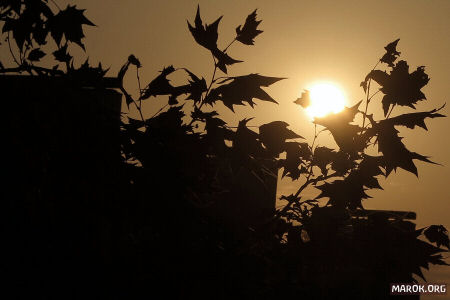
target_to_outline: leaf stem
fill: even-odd
[[[213,60],[214,64],[214,68],[211,80],[209,85],[201,102],[199,107],[197,108],[200,109],[203,105],[205,100],[209,94],[212,86],[215,81],[215,77],[217,69],[217,63],[215,58],[213,54],[211,53]]]
[[[389,118],[389,117],[391,114],[393,110],[396,105],[397,104],[393,104],[385,119]]]
[[[366,127],[365,126],[366,117],[368,109],[368,106],[371,100],[371,97],[369,97],[370,91],[371,79],[369,79],[366,94],[366,103],[364,112],[363,117],[362,128]],[[372,70],[379,64],[377,63],[373,69]]]
[[[211,51],[211,53],[214,64],[214,68],[211,80],[204,95],[201,100],[200,105],[199,104],[198,108],[194,102],[194,105],[199,111],[203,105],[205,100],[209,94],[210,91],[212,86],[215,81],[215,77],[217,69],[217,64],[216,60],[214,56]],[[191,126],[195,120],[192,118],[188,126]]]
[[[141,100],[143,92],[141,88],[141,86],[139,74],[139,69],[137,65],[136,68],[136,74],[138,86],[139,96],[139,106],[141,109],[142,98]]]
[[[368,109],[368,106],[373,96],[374,96],[381,90],[379,90],[371,96],[369,96],[370,94],[370,92],[371,78],[369,78],[368,84],[366,92],[366,103],[365,110],[363,116],[362,128],[364,128],[365,124],[366,117]],[[379,64],[381,61],[381,59],[377,61],[377,62],[369,73],[375,70],[375,69]]]
[[[313,124],[315,125],[314,128],[314,136],[311,146],[311,152],[313,152],[313,148],[316,140],[318,136],[317,131],[317,124]]]
[[[274,219],[276,220],[278,219],[289,210],[294,202],[298,199],[296,199],[304,189],[310,185],[311,183],[315,183],[320,180],[324,181],[330,178],[338,176],[336,172],[321,178],[317,177],[311,180],[309,175],[305,183],[300,187],[296,193],[293,198],[295,198],[293,200],[289,200],[287,204],[283,208],[282,210],[278,212]]]
[[[381,90],[379,88],[379,90],[371,95],[368,100],[370,101],[374,96],[378,94]]]
[[[9,50],[14,61],[18,66],[22,66],[21,65],[17,60],[12,50],[12,49],[10,41],[10,32],[8,32],[8,42]]]
[[[61,11],[61,9],[58,5],[54,0],[49,0],[59,9],[57,10]]]
[[[225,54],[226,52],[231,45],[236,41],[236,38],[234,38],[223,51]]]
[[[158,114],[169,105],[168,103],[166,104],[162,107],[154,114],[150,117],[150,119],[154,117]]]

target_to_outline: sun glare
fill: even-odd
[[[309,89],[310,95],[310,106],[306,108],[307,114],[312,118],[318,117],[322,117],[331,113],[337,113],[341,111],[345,108],[346,102],[346,98],[343,91],[336,85],[332,83],[326,82],[321,82],[312,85]]]

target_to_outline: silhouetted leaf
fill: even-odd
[[[33,24],[33,19],[30,18],[30,14],[25,12],[30,10],[26,10],[23,14],[20,15],[18,19],[10,18],[6,18],[1,32],[6,32],[11,31],[15,40],[16,44],[20,51],[22,51],[25,41],[31,44],[31,39],[30,32],[32,28]]]
[[[384,167],[384,158],[380,156],[371,156],[365,154],[362,160],[359,164],[357,168],[352,174],[359,178],[360,183],[364,186],[370,189],[374,188],[379,189],[383,189],[380,185],[376,176],[380,175],[384,175],[381,168]]]
[[[433,255],[428,257],[428,259],[431,264],[438,265],[442,265],[449,266],[449,264],[445,262],[445,258],[440,254],[436,255]]]
[[[250,155],[254,157],[260,157],[264,154],[264,149],[261,143],[258,139],[259,137],[258,133],[255,132],[247,127],[247,123],[254,118],[244,119],[239,121],[237,130],[236,131],[235,136],[233,140],[233,149],[237,151],[238,154],[242,156]]]
[[[246,101],[252,108],[254,104],[253,99],[255,98],[275,103],[278,103],[261,88],[262,86],[266,87],[285,78],[268,77],[257,74],[251,74],[249,75],[234,77],[230,77],[225,80],[222,85],[214,89],[212,89],[205,101],[206,104],[212,104],[218,100],[222,101],[224,105],[234,112],[233,105],[243,105]]]
[[[247,16],[245,23],[241,30],[241,25],[239,25],[236,29],[236,40],[239,41],[244,44],[248,45],[252,45],[254,44],[254,40],[253,39],[258,35],[264,31],[262,31],[257,29],[258,25],[261,23],[261,19],[260,21],[256,21],[256,8],[252,13]]]
[[[28,60],[33,61],[38,61],[43,57],[46,55],[40,48],[36,48],[36,49],[31,50],[28,56]]]
[[[401,53],[396,50],[397,43],[398,44],[399,39],[396,40],[390,43],[386,46],[385,47],[386,52],[380,60],[380,61],[385,63],[392,67],[394,66],[394,62],[400,54]]]
[[[198,107],[194,106],[194,110],[192,111],[191,116],[194,120],[206,120],[207,118],[211,118],[219,115],[218,114],[216,111],[206,112],[201,111]]]
[[[241,62],[243,61],[232,59],[229,55],[222,51],[216,48],[212,50],[211,50],[213,55],[217,58],[217,66],[222,72],[227,73],[227,65],[230,65]]]
[[[439,247],[442,245],[446,247],[448,249],[450,249],[450,244],[448,232],[444,226],[440,225],[430,225],[424,232],[425,237],[432,243],[436,243],[437,247]]]
[[[305,90],[302,94],[301,97],[295,100],[294,103],[299,105],[303,107],[304,108],[306,108],[310,106],[311,102],[310,98],[310,94],[309,90]]]
[[[403,139],[398,134],[398,132],[393,125],[380,122],[374,129],[377,131],[378,141],[378,150],[383,153],[386,169],[386,177],[390,174],[392,170],[396,170],[397,166],[418,176],[417,169],[413,162],[413,159],[417,159],[429,163],[434,163],[426,157],[414,152],[410,152],[401,141]]]
[[[380,124],[388,124],[394,126],[404,126],[408,128],[413,129],[418,126],[428,131],[425,121],[426,118],[431,118],[444,117],[446,116],[436,112],[442,109],[445,105],[445,103],[442,107],[425,112],[411,113],[404,114],[384,120],[380,120]]]
[[[72,56],[68,54],[67,50],[68,46],[67,42],[66,44],[59,49],[53,52],[53,54],[56,60],[62,62],[70,62],[70,61],[72,58]]]
[[[341,150],[345,152],[350,153],[360,152],[365,146],[365,141],[359,134],[361,130],[360,126],[348,124],[352,122],[357,112],[361,101],[355,105],[349,108],[347,107],[339,113],[331,114],[327,115],[323,117],[316,117],[313,122],[324,127],[330,131],[334,139]]]
[[[142,67],[141,66],[141,64],[139,60],[132,54],[130,56],[129,54],[128,60],[130,63],[131,64],[137,67],[138,68]]]
[[[304,138],[287,128],[288,123],[281,121],[274,121],[269,123],[261,125],[259,128],[259,138],[260,140],[272,155],[277,155],[285,150],[285,141],[289,139]]]
[[[306,157],[308,159],[311,153],[307,144],[305,143],[289,142],[284,143],[284,149],[286,152],[286,159],[280,161],[280,166],[284,168],[282,175],[281,177],[288,176],[294,180],[298,179],[301,173],[306,173],[305,168],[300,167],[302,161],[302,157]]]
[[[343,176],[344,175],[355,166],[355,162],[349,154],[345,152],[341,151],[333,151],[332,156],[331,168],[339,175]]]
[[[189,30],[198,44],[202,46],[211,51],[211,52],[217,60],[216,66],[223,72],[227,74],[227,65],[231,65],[235,63],[242,62],[232,58],[224,52],[218,49],[217,45],[218,33],[218,26],[222,17],[219,17],[216,21],[209,25],[207,24],[203,25],[200,15],[200,9],[198,5],[195,21],[195,28],[187,21]]]
[[[144,100],[152,96],[165,95],[169,95],[169,104],[174,105],[178,104],[177,97],[183,94],[189,94],[186,99],[191,99],[198,103],[201,99],[201,96],[203,92],[207,90],[206,81],[202,78],[201,80],[195,75],[187,69],[183,69],[191,76],[192,81],[189,81],[189,84],[178,86],[172,86],[167,76],[174,72],[175,70],[173,66],[168,67],[163,69],[159,75],[148,84],[141,96],[141,100]]]
[[[217,153],[222,154],[226,147],[225,140],[230,140],[234,137],[234,133],[226,127],[226,122],[219,118],[215,117],[208,117],[205,119],[205,123],[206,136],[205,141],[208,146],[212,151],[212,153]]]
[[[334,150],[331,149],[326,147],[321,146],[315,148],[314,151],[313,157],[312,164],[320,168],[321,172],[323,175],[327,175],[328,172],[327,167],[333,161],[334,155]]]
[[[143,100],[148,98],[152,96],[163,95],[170,95],[173,91],[174,87],[170,84],[168,78],[167,80],[167,76],[175,71],[175,69],[171,64],[171,66],[164,68],[157,77],[150,82],[144,92],[141,98]]]
[[[46,37],[48,33],[48,29],[45,23],[45,18],[50,18],[54,15],[47,4],[43,1],[16,1],[4,1],[7,3],[2,3],[0,7],[2,8],[1,17],[3,22],[2,32],[11,32],[20,51],[22,51],[26,41],[28,46],[31,46],[31,42],[32,38],[39,45],[44,45],[46,42]],[[9,7],[11,10],[5,8]]]
[[[99,80],[100,79],[104,77],[108,70],[109,69],[103,69],[101,63],[99,63],[97,67],[93,67],[89,65],[88,59],[86,59],[86,60],[79,68],[75,68],[72,61],[72,63],[69,67],[67,71],[67,73],[71,78],[84,82],[86,81],[91,82],[98,82]]]
[[[179,104],[179,103],[175,95],[173,95],[173,94],[169,96],[168,104],[171,105],[175,105]]]
[[[204,26],[200,14],[200,8],[198,5],[196,15],[194,23],[195,27],[193,27],[187,20],[188,27],[196,42],[200,45],[212,51],[217,49],[218,30],[218,26],[222,16],[217,19],[217,20],[210,25],[206,24]]]
[[[366,155],[364,155],[362,160],[359,164],[355,164],[350,157],[346,157],[347,161],[343,168],[340,172],[350,172],[346,175],[345,175],[343,180],[336,180],[330,183],[326,183],[316,187],[323,192],[316,198],[330,197],[328,204],[340,207],[347,207],[351,209],[362,208],[362,200],[364,199],[371,198],[364,192],[368,189],[376,188],[378,189],[382,189],[376,176],[383,174],[381,167],[384,166],[384,162],[383,157],[377,157]],[[326,164],[333,163],[343,154],[334,153],[329,149],[324,151],[322,162],[322,169],[326,167]]]
[[[76,5],[72,6],[68,5],[65,9],[60,11],[53,17],[49,18],[48,25],[52,36],[55,40],[58,45],[59,45],[64,34],[66,41],[73,42],[77,44],[82,48],[85,49],[84,45],[81,40],[84,36],[82,25],[96,26],[84,16],[84,9],[80,10],[76,9]]]
[[[185,70],[189,75],[191,78],[191,80],[189,80],[190,89],[189,93],[190,93],[186,99],[189,99],[194,100],[195,103],[200,102],[202,94],[207,91],[207,86],[206,82],[204,78],[201,79],[191,72],[189,70],[185,69]]]
[[[393,105],[407,106],[413,108],[418,101],[426,99],[425,95],[421,92],[421,88],[425,86],[428,83],[429,79],[428,75],[424,71],[424,66],[418,67],[416,71],[409,73],[409,65],[404,61],[399,61],[393,68],[390,74],[379,70],[373,70],[367,75],[365,81],[372,79],[378,83],[381,87],[381,91],[385,94],[382,100],[382,103],[385,116],[388,114],[389,108]]]
[[[183,126],[183,122],[182,119],[185,115],[183,111],[182,112],[183,105],[178,106],[171,106],[167,111],[163,112],[156,116],[146,121],[148,125],[147,130],[148,134],[152,134],[152,131],[158,129],[162,134],[165,130],[172,132],[185,132],[187,129],[187,127]],[[171,138],[176,137],[168,135],[163,138]]]
[[[45,45],[46,43],[46,38],[49,32],[49,31],[44,21],[40,20],[34,24],[34,26],[32,32],[33,39],[40,45]]]
[[[315,198],[318,199],[328,197],[329,199],[327,205],[330,205],[341,208],[349,208],[351,209],[362,208],[361,199],[371,198],[365,192],[363,186],[354,182],[354,177],[348,177],[343,180],[336,180],[330,183],[325,182],[325,183],[319,186],[315,187],[322,192]]]
[[[362,81],[360,84],[361,87],[363,87],[365,93],[366,91],[367,93],[368,81],[364,80],[366,81]]]

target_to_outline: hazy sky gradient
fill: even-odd
[[[236,26],[244,23],[246,16],[258,7],[258,19],[264,20],[259,27],[265,32],[256,38],[254,47],[236,43],[228,52],[232,57],[246,62],[229,67],[229,76],[242,75],[254,72],[269,76],[288,77],[267,90],[278,102],[279,106],[255,100],[258,104],[254,110],[244,107],[237,107],[237,117],[222,109],[232,124],[245,117],[255,116],[257,120],[250,126],[274,120],[283,120],[291,124],[291,128],[311,141],[313,128],[302,108],[292,103],[308,85],[317,80],[334,81],[344,89],[351,105],[361,100],[364,94],[359,84],[384,52],[383,46],[400,37],[398,50],[402,52],[401,58],[407,60],[411,69],[424,64],[431,79],[424,91],[429,100],[418,103],[418,110],[429,110],[449,101],[450,39],[450,0],[392,0],[363,1],[359,0],[259,1],[151,1],[147,0],[137,1],[110,0],[106,1],[57,1],[60,6],[76,3],[79,8],[87,8],[86,14],[98,27],[85,27],[86,38],[85,42],[91,62],[99,62],[112,68],[108,76],[115,76],[129,54],[134,53],[142,62],[141,79],[145,85],[165,66],[172,64],[176,67],[186,67],[198,75],[210,78],[213,66],[211,57],[207,50],[197,45],[188,30],[186,20],[193,22],[197,5],[199,2],[203,20],[211,24],[219,15],[224,15],[219,28],[219,48],[223,48],[234,38]],[[419,128],[413,132],[406,130],[400,131],[409,150],[427,155],[444,166],[438,166],[415,161],[419,171],[419,180],[413,175],[400,170],[381,183],[385,191],[369,192],[375,198],[364,202],[366,208],[416,211],[418,215],[418,227],[430,224],[443,224],[450,229],[450,144],[449,140],[450,118],[428,120],[429,133]],[[148,114],[155,113],[167,98],[150,100],[145,108]],[[134,90],[137,85],[134,76],[130,75],[126,81],[129,89]],[[292,184],[281,183],[279,192],[289,192],[295,188]],[[331,139],[325,134],[319,142],[329,145]],[[448,108],[443,112],[448,115]]]
[[[237,43],[229,50],[230,56],[246,61],[229,68],[229,75],[241,75],[256,72],[270,76],[288,77],[267,90],[281,104],[277,105],[259,102],[255,110],[244,107],[237,107],[237,119],[224,109],[228,119],[232,122],[249,115],[258,117],[254,124],[280,119],[287,121],[293,129],[309,139],[313,136],[313,127],[300,107],[292,103],[308,85],[317,80],[328,80],[337,82],[345,91],[351,104],[357,103],[364,95],[359,84],[384,52],[383,46],[397,38],[401,38],[398,48],[412,69],[424,64],[431,78],[430,83],[423,89],[428,99],[419,103],[418,109],[427,110],[441,105],[448,100],[450,59],[450,1],[445,0],[421,1],[325,1],[199,1],[203,20],[211,24],[219,15],[224,15],[219,28],[219,45],[223,49],[234,36],[235,27],[243,23],[248,13],[258,7],[258,18],[264,20],[259,27],[265,32],[257,37],[254,46],[247,46]],[[199,75],[210,78],[212,70],[212,60],[207,50],[197,45],[187,29],[186,20],[194,20],[197,1],[85,1],[76,1],[78,7],[87,9],[86,15],[99,26],[94,28],[85,27],[88,53],[92,62],[102,61],[103,65],[111,67],[110,76],[114,75],[131,52],[140,58],[143,65],[141,77],[145,83],[152,79],[163,67],[172,64],[176,67],[186,67]],[[429,132],[419,129],[413,131],[403,130],[402,134],[409,149],[431,157],[445,166],[438,166],[417,162],[420,181],[413,175],[400,170],[382,185],[386,190],[370,193],[376,199],[365,201],[367,207],[418,211],[418,224],[443,223],[449,226],[450,145],[447,130],[450,126],[450,118],[428,120]],[[156,111],[165,100],[151,98],[146,106],[148,113]],[[136,83],[133,75],[127,82],[130,89],[135,88]],[[325,133],[322,143],[328,144],[330,139]]]

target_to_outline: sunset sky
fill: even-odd
[[[251,125],[257,125],[275,120],[283,120],[290,124],[290,128],[311,141],[315,129],[303,108],[293,103],[304,89],[317,81],[330,81],[340,86],[345,93],[349,105],[353,105],[365,96],[359,84],[383,54],[385,45],[400,37],[397,49],[413,70],[423,64],[431,80],[423,90],[428,100],[419,102],[417,111],[428,110],[448,104],[443,113],[449,115],[450,47],[450,0],[378,0],[374,1],[344,0],[270,1],[266,0],[232,1],[175,1],[171,0],[159,1],[88,0],[72,1],[56,0],[62,8],[71,3],[86,9],[85,15],[98,27],[84,26],[86,36],[85,43],[90,62],[110,67],[109,76],[115,76],[129,54],[134,54],[142,62],[141,79],[144,84],[152,80],[164,66],[185,67],[208,80],[213,70],[212,58],[207,50],[196,44],[188,29],[186,20],[193,22],[198,3],[204,21],[211,23],[220,16],[224,16],[219,26],[218,46],[222,49],[235,37],[235,27],[243,24],[247,15],[257,8],[258,19],[263,21],[258,28],[265,31],[256,38],[254,47],[235,43],[228,52],[232,58],[245,61],[229,67],[228,75],[235,76],[258,72],[262,75],[287,78],[265,89],[280,105],[256,100],[257,106],[253,109],[246,107],[236,107],[236,116],[219,104],[219,109],[232,126],[236,126],[238,120],[247,117],[256,117]],[[419,172],[419,178],[400,169],[386,180],[379,181],[385,189],[368,192],[373,198],[363,202],[365,208],[416,211],[418,227],[433,224],[442,224],[450,229],[450,117],[427,120],[428,132],[422,129],[400,131],[408,149],[430,157],[443,166],[415,162]],[[167,99],[162,97],[148,99],[144,110],[149,116],[157,111]],[[291,194],[299,184],[285,181],[279,184],[279,194]],[[126,79],[127,88],[136,91],[137,84],[134,76],[130,75]],[[318,144],[333,146],[330,135],[323,134]],[[449,281],[450,276],[439,271],[429,278]],[[80,63],[86,55],[76,49],[79,58],[74,63]],[[374,105],[378,106],[382,98],[376,98]],[[313,197],[315,191],[309,191]]]

